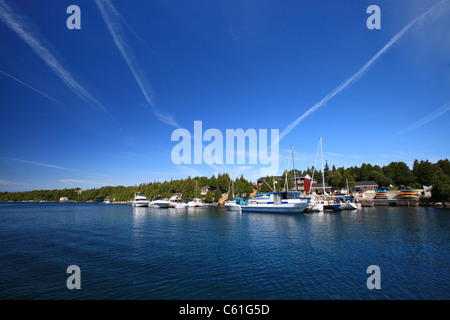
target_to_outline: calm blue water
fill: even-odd
[[[221,208],[191,209],[182,212],[172,209],[133,208],[127,205],[82,203],[0,203],[0,299],[241,299],[449,299],[449,234],[450,211],[444,209],[388,207],[382,208],[364,208],[360,211],[318,214],[285,214],[231,213]],[[67,275],[66,270],[69,265],[78,265],[81,270],[81,290],[68,290],[66,286]],[[378,265],[381,270],[381,290],[369,290],[366,285],[368,265]]]

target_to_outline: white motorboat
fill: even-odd
[[[202,203],[201,199],[197,198],[193,198],[193,200],[188,202],[188,206],[191,207],[203,207],[203,203]]]
[[[151,202],[150,202],[148,206],[152,208],[168,208],[170,202],[168,201],[170,200],[164,199],[164,198],[160,196],[155,196],[157,197],[153,197]]]
[[[296,191],[281,191],[279,192],[272,192],[257,196],[254,198],[249,200],[247,205],[242,205],[241,208],[242,212],[260,212],[283,213],[302,213],[307,209],[310,204],[310,198],[304,198],[300,196],[300,192]]]
[[[168,207],[171,208],[175,208],[177,204],[183,203],[182,202],[182,198],[177,195],[175,195],[170,198],[169,199],[169,203]]]
[[[360,208],[360,204],[358,199],[354,197],[349,196],[345,196],[345,197],[339,199],[340,203],[340,209],[343,210],[356,210]]]
[[[134,200],[130,201],[130,205],[136,207],[146,207],[149,205],[150,201],[145,197],[144,193],[135,193]]]
[[[188,208],[188,203],[192,200],[188,199],[183,200],[182,202],[176,203],[174,208],[179,209],[184,209]]]
[[[241,211],[241,207],[247,205],[246,199],[244,198],[234,198],[234,200],[229,200],[225,201],[224,205],[225,207],[228,211]]]

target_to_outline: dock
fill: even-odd
[[[419,200],[417,199],[360,199],[361,205],[363,207],[384,206],[408,206],[410,207],[419,206]]]
[[[378,198],[379,194],[372,192],[366,192],[360,199],[361,205],[362,207],[385,206],[411,206],[409,207],[419,206],[419,194],[415,197],[403,198],[399,198],[397,192],[393,190],[394,191],[389,191],[384,194],[383,197],[379,197]]]

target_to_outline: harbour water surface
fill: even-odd
[[[0,299],[158,299],[169,300],[200,299],[208,300],[225,299],[449,299],[449,233],[450,212],[446,209],[394,207],[375,207],[337,213],[305,214],[273,214],[228,212],[222,208],[168,209],[134,208],[127,205],[86,203],[0,203]],[[69,290],[66,286],[67,275],[66,270],[69,265],[78,265],[81,270],[81,290]],[[366,268],[371,265],[378,265],[381,271],[381,289],[368,290]]]

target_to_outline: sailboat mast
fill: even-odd
[[[284,161],[285,171],[284,170],[285,178],[284,186],[283,190],[285,191],[289,191],[288,178],[288,172],[286,166],[286,161],[285,157],[283,157]]]
[[[294,177],[295,191],[298,191],[297,183],[296,174],[295,165],[294,154],[293,149],[293,145],[291,145],[292,156],[293,158],[293,163]]]
[[[321,154],[322,170],[322,180],[323,180],[322,182],[324,195],[325,197],[325,182],[324,173],[323,156],[323,152],[322,141],[322,137],[320,137],[320,144]]]

